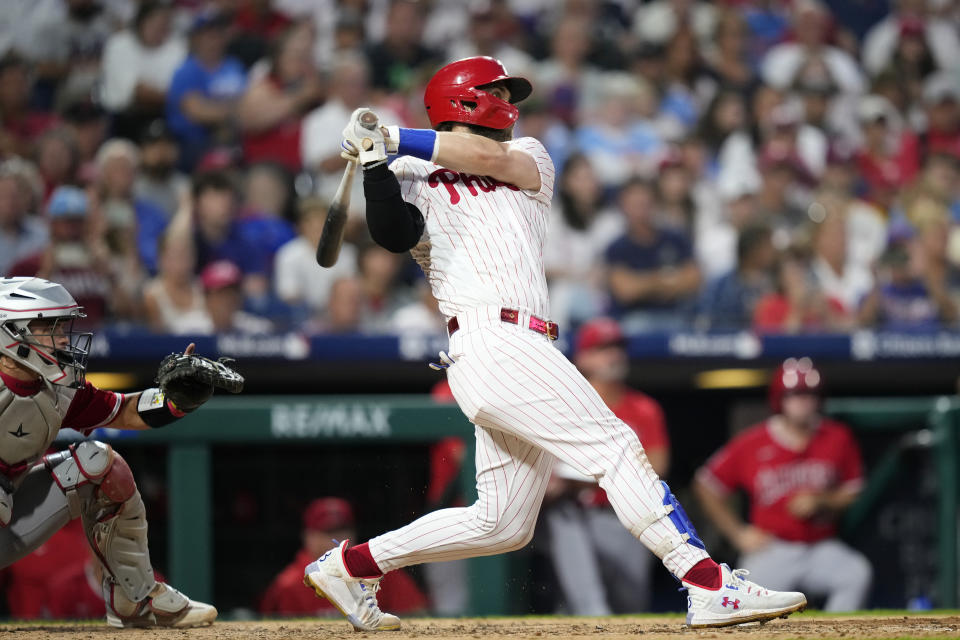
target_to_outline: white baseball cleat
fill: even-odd
[[[748,571],[741,569],[732,570],[725,564],[721,564],[722,586],[716,590],[711,590],[688,583],[683,583],[688,593],[688,611],[685,624],[692,628],[721,627],[741,624],[749,622],[763,622],[779,617],[786,617],[791,613],[804,610],[807,603],[806,597],[801,592],[780,592],[766,589],[759,585],[745,579]]]
[[[380,586],[380,578],[374,579],[356,578],[350,575],[343,561],[343,552],[349,541],[344,541],[337,547],[328,551],[318,559],[305,567],[303,583],[321,597],[327,599],[344,615],[357,631],[376,631],[399,630],[401,620],[394,615],[380,611],[375,595]]]
[[[162,627],[185,628],[209,625],[215,620],[218,614],[216,608],[210,605],[192,600],[177,590],[159,581],[148,597],[138,603],[128,599],[109,577],[104,582],[104,591],[107,611],[106,620],[108,625],[119,628],[141,628]]]

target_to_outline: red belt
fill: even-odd
[[[529,329],[546,336],[551,340],[556,340],[559,336],[559,325],[555,322],[544,320],[534,316],[530,316],[528,326]],[[500,313],[500,320],[512,324],[518,324],[519,320],[520,312],[513,309],[501,308]],[[451,335],[459,329],[459,323],[456,317],[451,317],[447,324],[448,335]]]

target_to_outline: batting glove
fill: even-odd
[[[384,163],[387,159],[386,146],[383,133],[379,126],[379,121],[369,108],[359,108],[353,112],[350,120],[342,133],[342,139],[341,147],[348,155],[356,153],[360,163],[366,167]],[[361,119],[367,112],[374,115],[374,120],[372,128],[368,128],[361,123]]]

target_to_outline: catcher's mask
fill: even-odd
[[[38,278],[2,278],[0,282],[0,353],[36,373],[50,383],[71,387],[83,387],[92,333],[74,331],[74,321],[85,316],[82,309],[62,285]]]

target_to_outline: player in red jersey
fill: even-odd
[[[860,450],[848,427],[819,413],[823,380],[809,358],[789,359],[776,370],[770,386],[770,403],[774,415],[741,433],[719,451],[696,473],[695,490],[705,511],[717,527],[742,553],[740,564],[760,582],[774,589],[797,589],[826,596],[826,611],[849,611],[863,608],[871,585],[872,569],[865,557],[836,538],[838,517],[852,504],[861,489],[863,480]],[[734,490],[745,490],[750,502],[749,524],[742,521],[724,498]]]

